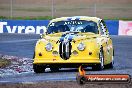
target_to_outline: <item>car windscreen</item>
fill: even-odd
[[[84,32],[82,33],[87,32],[91,32],[97,34],[98,34],[98,27],[96,22],[83,20],[73,20],[69,21],[62,21],[54,22],[50,23],[47,29],[47,33],[49,34],[54,33],[64,32],[68,31],[73,32]]]

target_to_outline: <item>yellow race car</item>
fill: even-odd
[[[109,35],[108,30],[103,20],[99,18],[95,17],[81,16],[75,16],[71,17],[63,17],[54,19],[50,21],[47,28],[47,32],[40,37],[42,38],[38,40],[35,47],[34,55],[33,60],[34,58],[33,66],[34,72],[39,73],[45,72],[46,67],[47,68],[50,68],[51,71],[57,71],[61,68],[77,68],[81,65],[83,65],[85,67],[91,66],[93,69],[97,70],[101,70],[106,66],[110,68],[113,68],[114,61],[113,57],[114,55],[114,51],[112,43],[112,41]]]

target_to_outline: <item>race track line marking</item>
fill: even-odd
[[[6,41],[1,41],[0,43],[13,43],[24,42],[35,41],[39,39],[29,39],[27,40],[18,40]]]

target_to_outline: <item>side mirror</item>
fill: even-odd
[[[45,34],[40,34],[40,38],[42,39],[46,34],[47,36],[47,32],[43,33]]]
[[[108,34],[109,36],[109,31]]]

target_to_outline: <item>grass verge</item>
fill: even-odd
[[[0,68],[4,68],[10,65],[11,63],[11,61],[9,60],[0,58]]]
[[[53,18],[50,16],[42,16],[34,17],[32,16],[28,17],[30,16],[24,17],[15,17],[9,18],[11,17],[0,16],[0,19],[5,20],[51,20]]]

